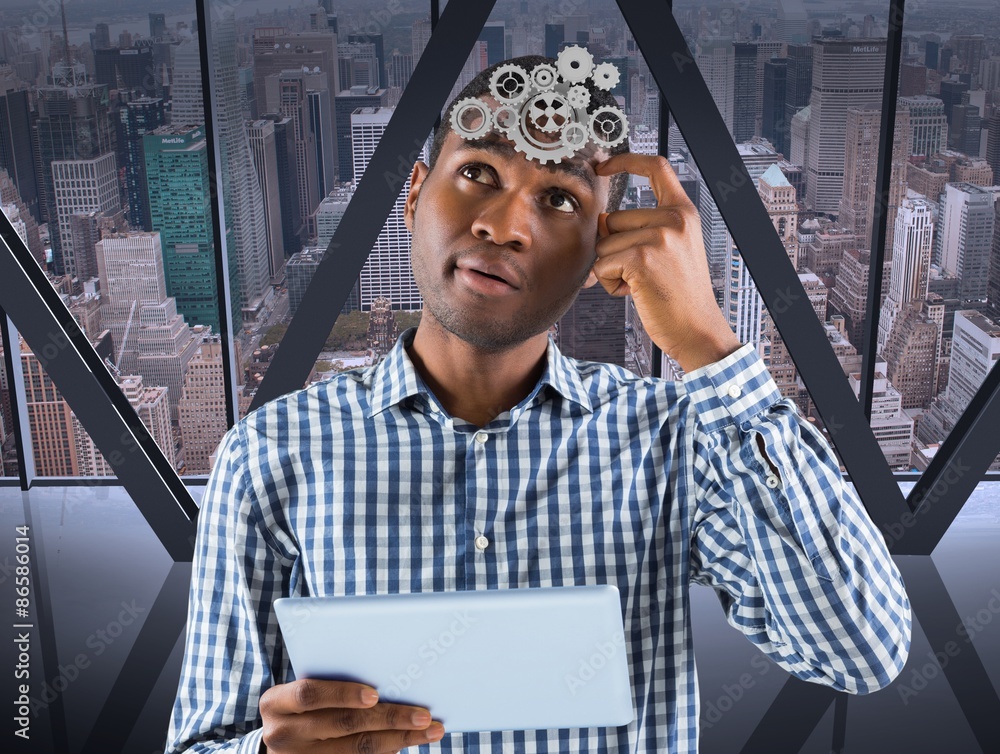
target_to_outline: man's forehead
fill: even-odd
[[[465,139],[451,130],[447,137],[453,152],[483,151],[509,159],[524,159],[538,169],[561,173],[574,178],[586,185],[593,192],[597,192],[601,177],[596,174],[594,167],[610,156],[604,150],[589,144],[570,157],[542,164],[517,150],[512,140],[493,131],[475,139]]]

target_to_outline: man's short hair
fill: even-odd
[[[502,61],[489,67],[476,76],[449,104],[442,119],[440,128],[435,132],[429,159],[429,168],[433,169],[448,133],[452,131],[451,124],[451,112],[457,102],[470,97],[480,97],[490,94],[490,82],[493,72],[502,65],[517,64],[529,72],[538,64],[545,63],[555,66],[556,60],[542,55],[528,55]],[[628,182],[628,173],[620,173],[612,176],[608,202],[606,211],[610,212],[618,210]],[[617,102],[609,91],[601,90],[588,78],[584,83],[591,95],[587,112],[592,112],[601,106],[617,106]],[[611,155],[629,152],[628,137],[622,143],[608,150]]]

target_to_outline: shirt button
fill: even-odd
[[[489,437],[488,433],[484,432],[477,432],[475,436],[475,441],[481,444],[485,444],[488,441]]]
[[[770,488],[777,488],[780,482],[777,476],[773,475],[768,475],[766,478],[766,485]]]
[[[733,384],[728,389],[728,394],[731,398],[736,399],[740,397],[742,393],[742,391],[739,385]]]
[[[489,541],[486,536],[481,535],[476,537],[475,542],[475,547],[481,551],[486,549],[489,545]]]

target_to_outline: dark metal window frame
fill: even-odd
[[[890,472],[868,423],[874,362],[871,338],[878,319],[878,282],[881,278],[896,87],[902,36],[903,0],[890,0],[885,88],[880,155],[869,301],[861,403],[850,392],[816,318],[674,18],[668,2],[616,0],[659,87],[682,103],[673,113],[728,226],[790,351],[868,510],[884,531],[895,524],[906,531],[889,543],[905,578],[911,603],[933,651],[942,651],[961,618],[929,554],[979,481],[1000,447],[989,425],[1000,416],[1000,371],[995,367],[906,500],[896,483],[905,476]],[[175,561],[191,560],[196,508],[185,486],[165,459],[9,222],[0,213],[0,301],[114,469],[118,478]],[[338,249],[336,267],[328,259],[320,266],[257,395],[255,405],[300,387],[330,327],[348,293],[371,248],[406,177],[399,175],[399,166],[413,163],[470,51],[496,0],[454,2],[438,17],[438,0],[431,0],[435,29],[366,172],[327,251]],[[834,750],[841,750],[845,736],[847,697],[830,689],[790,678],[741,750],[799,750],[831,705],[835,703]],[[1000,737],[1000,700],[973,645],[945,665],[943,672],[984,751]],[[212,112],[206,0],[197,0],[208,131]],[[183,601],[188,571],[174,568],[154,606]],[[172,648],[171,638],[183,630],[183,620],[178,617],[160,633],[149,620],[143,626],[143,646],[156,641]],[[11,379],[17,436],[31,448],[26,433],[23,381]],[[218,262],[225,271],[221,201],[217,191],[213,204],[213,221],[220,248]],[[16,337],[3,320],[8,376],[18,377],[11,343]],[[100,713],[103,721],[125,701],[120,682]],[[35,481],[29,462],[23,463],[20,483],[25,489]],[[135,650],[128,657],[129,679],[136,671],[139,655]],[[227,384],[228,411],[233,412],[231,372]],[[216,170],[220,170],[218,150],[211,141]],[[72,480],[76,483],[99,483],[106,480]]]

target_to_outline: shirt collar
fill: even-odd
[[[371,380],[371,395],[368,416],[373,416],[411,396],[422,394],[431,395],[431,391],[417,372],[405,348],[411,344],[416,331],[414,326],[401,333],[393,347],[381,362],[373,368]],[[576,360],[563,354],[550,335],[548,339],[547,356],[547,366],[538,383],[526,400],[532,399],[546,383],[565,398],[578,404],[589,412],[593,410],[587,390],[581,378]]]

